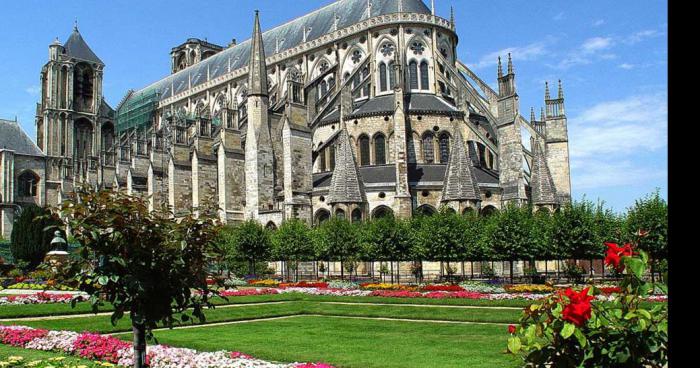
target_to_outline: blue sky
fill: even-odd
[[[637,199],[659,187],[663,196],[667,198],[667,83],[667,1],[645,0],[528,1],[518,0],[435,0],[437,15],[449,18],[450,5],[454,6],[459,40],[458,57],[493,86],[496,78],[496,57],[512,51],[523,116],[529,117],[530,106],[542,107],[545,79],[556,85],[557,78],[563,80],[569,126],[573,194],[575,198],[601,199],[615,211],[622,211]],[[3,2],[3,29],[0,33],[0,51],[4,58],[0,66],[0,117],[13,119],[16,115],[31,137],[35,136],[34,111],[39,95],[39,73],[48,56],[48,46],[56,36],[63,42],[67,39],[77,18],[81,33],[93,50],[105,63],[104,94],[109,104],[116,106],[128,89],[142,87],[169,74],[169,50],[189,37],[207,38],[211,42],[226,45],[233,37],[241,41],[250,37],[253,9],[260,9],[262,28],[267,29],[331,2],[327,0],[185,1],[69,1],[53,2],[26,0]]]

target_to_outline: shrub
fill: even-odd
[[[56,227],[60,225],[61,222],[48,216],[50,212],[44,208],[34,205],[30,205],[23,208],[20,215],[15,219],[11,236],[11,240],[10,249],[15,261],[23,261],[27,262],[27,268],[32,269],[41,263],[46,254],[51,250],[51,242]],[[65,238],[65,232],[61,235]]]

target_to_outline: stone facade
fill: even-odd
[[[221,218],[230,223],[252,218],[274,228],[286,219],[297,218],[316,224],[340,213],[355,221],[390,215],[409,217],[417,211],[431,213],[445,205],[457,211],[493,211],[512,201],[520,205],[531,201],[531,170],[534,153],[524,148],[520,130],[525,129],[543,145],[537,172],[550,174],[557,206],[571,199],[569,157],[563,91],[554,99],[545,94],[546,115],[539,121],[521,117],[511,58],[504,74],[499,61],[496,92],[456,57],[457,36],[454,21],[437,16],[420,0],[341,0],[263,33],[256,13],[251,39],[223,47],[192,38],[171,50],[172,74],[139,90],[129,91],[114,112],[102,99],[103,63],[89,48],[76,28],[64,46],[57,42],[49,46],[50,60],[42,70],[42,98],[37,108],[37,139],[45,169],[39,170],[42,204],[55,204],[76,185],[83,182],[107,188],[121,188],[149,198],[151,209],[166,206],[179,215],[212,204],[218,205]],[[360,196],[348,195],[349,183]],[[469,177],[473,183],[460,182]]]

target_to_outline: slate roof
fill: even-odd
[[[338,145],[336,149],[336,164],[331,179],[328,197],[328,204],[339,203],[361,203],[365,202],[365,197],[362,179],[357,167],[347,130],[343,128],[338,137]]]
[[[532,191],[532,200],[533,204],[557,204],[556,192],[551,174],[547,164],[545,155],[539,141],[536,140],[533,144],[533,152],[532,165],[530,179],[530,184]]]
[[[459,129],[455,129],[455,137],[450,154],[446,171],[442,193],[442,201],[480,200],[480,193],[476,176],[473,171],[473,163],[470,159],[463,140],[462,135]]]
[[[343,28],[358,23],[367,18],[367,0],[340,0],[262,33],[265,55],[272,55],[298,46],[303,43],[303,29],[309,29],[307,36],[307,42],[312,41],[334,31],[335,15],[339,17],[337,24],[338,28]],[[247,66],[250,58],[251,42],[250,39],[226,49],[206,59],[179,72],[166,77],[140,90],[156,89],[160,94],[160,98],[165,99],[188,89],[190,75],[194,87],[207,81],[219,77],[232,71]],[[422,0],[372,0],[371,17],[399,12],[399,1],[404,12],[431,14],[430,10]],[[276,50],[278,40],[280,40],[279,50]]]
[[[15,151],[16,154],[35,156],[44,156],[44,155],[37,145],[28,136],[21,127],[18,122],[8,120],[0,119],[0,150],[5,149]]]
[[[433,94],[416,93],[414,94],[408,94],[406,98],[406,105],[409,113],[418,114],[437,114],[451,116],[460,116],[465,114],[444,99]],[[371,116],[386,115],[393,114],[395,98],[393,94],[378,96],[363,101],[355,102],[355,107],[352,113],[348,115],[348,119]],[[339,112],[337,108],[321,119],[321,125],[328,124],[339,121]]]
[[[64,47],[66,54],[74,58],[86,61],[97,63],[103,65],[104,64],[91,49],[87,44],[76,27],[75,27],[72,33],[66,42],[63,47]]]
[[[443,185],[447,164],[408,164],[408,180],[411,186]],[[393,164],[388,165],[368,166],[363,166],[359,167],[359,171],[365,184],[382,183],[395,183],[396,177],[396,170]],[[498,185],[498,174],[494,172],[477,167],[473,167],[473,172],[479,185]],[[318,189],[329,187],[333,173],[331,172],[313,173],[313,187]]]

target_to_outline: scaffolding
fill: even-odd
[[[159,101],[159,92],[155,88],[143,91],[135,92],[131,92],[124,101],[117,109],[116,128],[117,134],[134,129],[148,129],[152,123]]]

